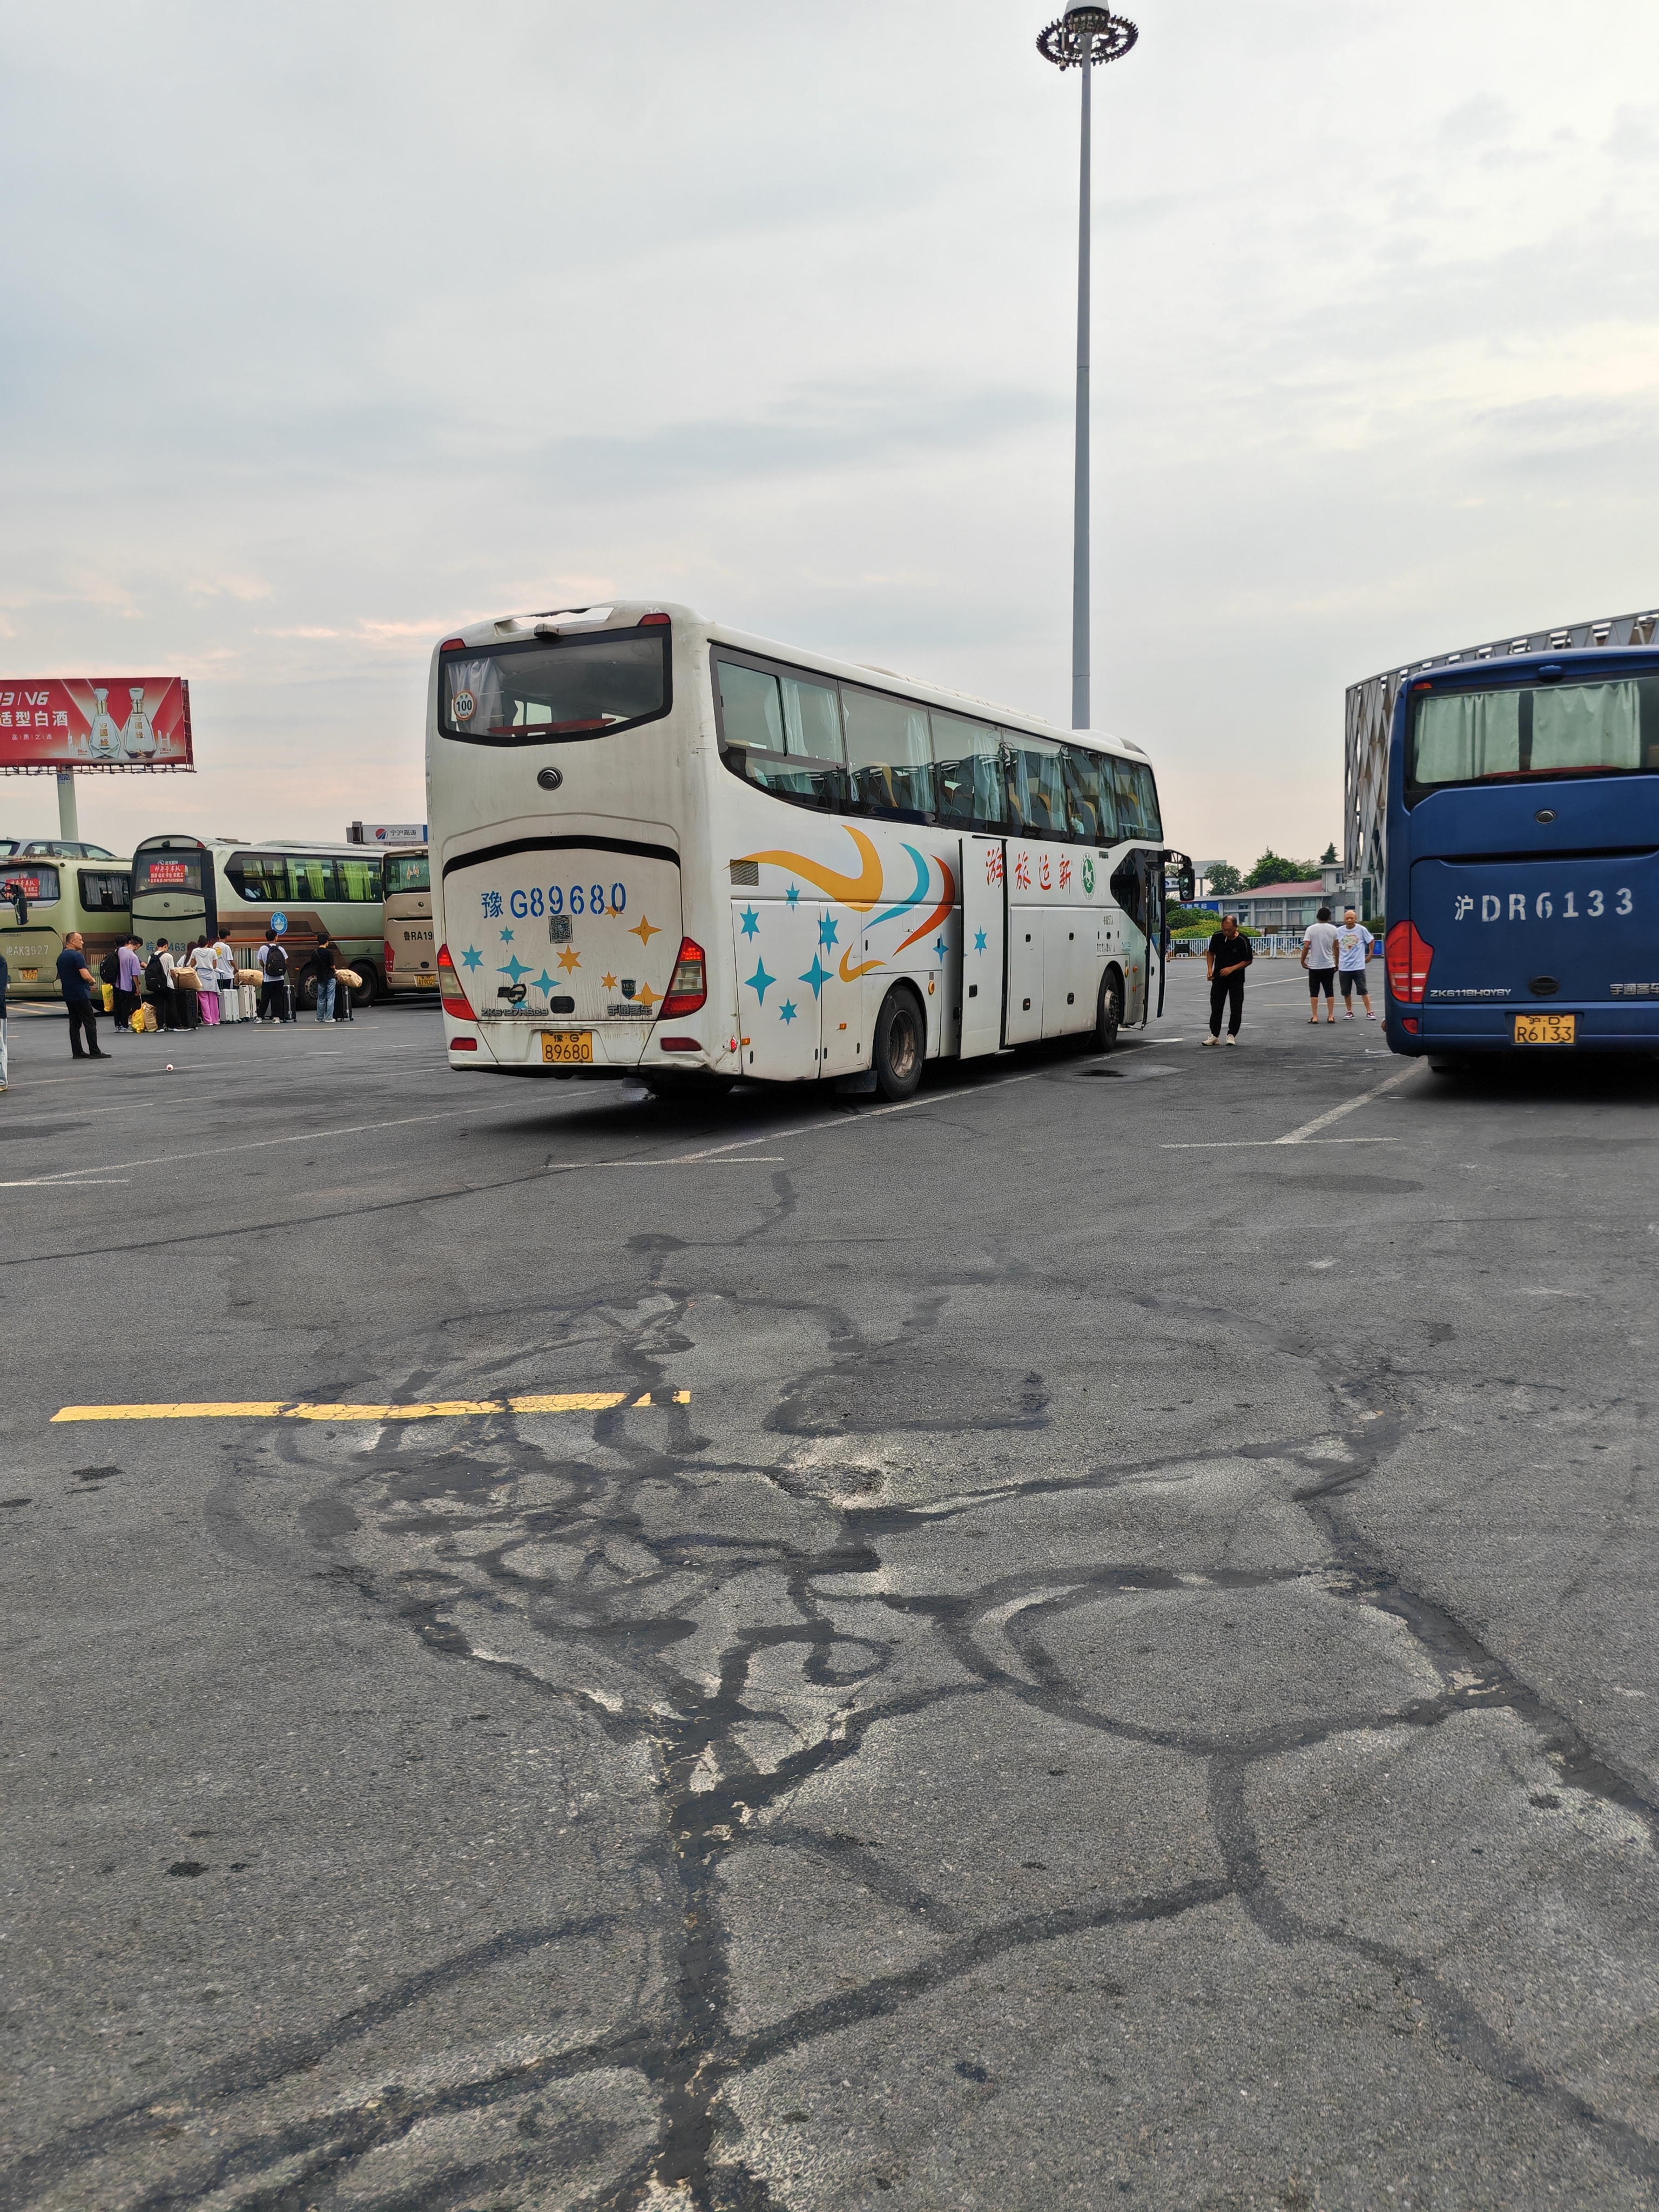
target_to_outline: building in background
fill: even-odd
[[[1345,720],[1344,886],[1347,899],[1368,916],[1376,911],[1386,878],[1386,821],[1389,738],[1400,688],[1413,676],[1459,663],[1602,647],[1647,646],[1654,643],[1659,610],[1644,613],[1576,623],[1501,639],[1392,669],[1347,689]]]

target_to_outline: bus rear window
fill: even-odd
[[[183,890],[198,893],[202,890],[202,860],[199,853],[162,853],[134,858],[131,888],[134,896],[153,891]]]
[[[1659,767],[1659,679],[1639,679],[1591,684],[1546,685],[1423,695],[1414,703],[1407,782],[1418,787],[1534,775],[1623,773]]]
[[[530,745],[586,740],[661,717],[671,706],[670,630],[665,625],[642,631],[614,632],[444,655],[440,663],[438,716],[442,735],[465,742],[489,745]]]
[[[0,871],[0,897],[15,904],[20,896],[30,904],[50,905],[58,902],[61,890],[59,872],[56,867],[36,860],[23,866],[11,865]]]
[[[425,892],[430,889],[429,859],[428,855],[387,856],[384,861],[386,894],[389,896],[394,893]]]

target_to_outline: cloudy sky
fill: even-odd
[[[292,0],[277,12],[137,1],[14,3],[0,11],[7,344],[0,351],[0,674],[182,672],[191,678],[199,775],[84,784],[82,833],[122,848],[151,830],[341,835],[349,818],[421,818],[424,673],[432,641],[464,620],[592,594],[663,594],[756,630],[1067,719],[1077,80],[1036,57],[1042,12],[1005,0],[633,0],[633,5]],[[1340,832],[1343,686],[1390,663],[1511,629],[1651,606],[1659,383],[1659,11],[1631,0],[1139,0],[1139,46],[1097,80],[1095,719],[1153,754],[1171,837],[1202,858],[1311,854]],[[11,779],[0,832],[56,829],[52,781]]]

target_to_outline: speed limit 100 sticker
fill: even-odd
[[[462,690],[455,695],[452,703],[452,714],[454,720],[464,720],[471,719],[476,712],[477,703],[475,696],[469,690]]]

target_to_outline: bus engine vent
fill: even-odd
[[[757,888],[759,884],[759,864],[754,860],[734,860],[730,862],[730,881],[734,885]]]

